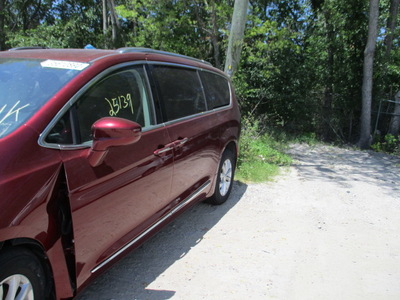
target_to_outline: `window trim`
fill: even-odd
[[[143,128],[143,133],[171,125],[183,121],[201,116],[212,114],[224,110],[232,109],[233,105],[232,85],[230,80],[224,75],[214,71],[194,66],[182,64],[158,61],[147,61],[139,60],[141,61],[127,62],[113,66],[101,72],[93,78],[79,90],[76,94],[72,96],[50,122],[39,136],[38,143],[41,146],[45,148],[63,150],[77,150],[90,148],[94,141],[88,141],[80,144],[66,145],[54,143],[47,143],[45,140],[50,131],[63,116],[88,89],[97,82],[106,76],[120,69],[131,66],[142,65],[144,72],[144,76],[148,86],[149,99],[153,102],[153,116],[156,124]],[[172,120],[168,121],[165,121],[158,93],[158,88],[152,74],[154,65],[161,65],[195,70],[198,75],[206,102],[206,111]],[[228,84],[230,96],[230,103],[227,105],[219,107],[213,109],[209,109],[207,102],[208,101],[205,93],[203,80],[201,78],[200,72],[208,72],[224,78]]]
[[[197,70],[199,77],[202,86],[207,107],[207,111],[191,115],[176,119],[164,122],[163,124],[166,126],[172,125],[176,123],[184,121],[206,115],[212,114],[220,111],[232,109],[233,105],[233,89],[231,81],[224,75],[214,71],[206,69],[193,66],[173,63],[163,62],[158,62],[152,61],[147,63],[150,65],[165,65],[193,69]],[[227,105],[211,109],[208,108],[207,99],[205,93],[203,81],[201,78],[200,72],[208,72],[214,74],[223,78],[227,81],[229,90],[230,100],[229,104]]]
[[[161,111],[161,118],[163,123],[167,125],[199,116],[215,112],[216,111],[232,108],[233,104],[232,86],[231,82],[228,77],[224,75],[214,71],[194,66],[174,63],[166,62],[150,61],[146,63],[149,67],[149,75],[151,78],[151,88],[154,89],[153,94],[153,98],[157,103]],[[197,74],[198,79],[200,83],[204,99],[206,108],[204,112],[197,113],[179,118],[172,120],[167,120],[164,104],[160,98],[160,88],[157,81],[152,74],[155,72],[153,66],[168,66],[174,68],[189,69],[194,70]],[[227,81],[229,92],[229,104],[221,106],[216,108],[210,109],[208,104],[209,100],[207,98],[203,80],[202,79],[201,72],[207,72],[213,74],[222,78]]]
[[[189,118],[194,116],[203,114],[209,111],[207,105],[207,101],[206,99],[202,81],[199,72],[199,68],[194,67],[167,63],[162,63],[158,64],[156,63],[152,63],[150,68],[150,72],[152,79],[154,82],[155,94],[157,94],[157,99],[160,106],[162,118],[162,123],[168,123],[172,121],[185,119],[189,117]],[[156,67],[161,67],[173,69],[177,69],[186,71],[189,70],[195,72],[194,79],[195,77],[200,86],[202,96],[204,101],[205,109],[203,112],[195,113],[191,114],[181,117],[170,120],[168,120],[167,112],[166,103],[161,96],[162,92],[159,81],[155,75],[157,72]]]
[[[202,72],[207,72],[220,77],[227,81],[229,92],[229,104],[216,107],[210,110],[216,110],[221,108],[230,107],[232,106],[233,97],[232,92],[233,94],[232,86],[231,82],[227,77],[220,74],[219,73],[204,69],[203,68]],[[208,107],[209,100],[210,101],[207,97],[205,90],[204,90],[206,102]],[[204,85],[202,77],[201,79],[201,74],[199,74],[200,79],[204,89]]]
[[[185,68],[197,70],[199,78],[200,81],[204,92],[205,94],[203,80],[201,78],[200,72],[207,72],[221,77],[227,81],[229,89],[230,99],[229,105],[218,107],[214,109],[209,109],[207,105],[207,112],[226,108],[228,107],[232,107],[233,97],[232,96],[233,89],[232,84],[229,78],[225,75],[215,71],[198,67],[195,66],[182,64],[166,62],[158,61],[148,61],[147,60],[146,65],[150,67],[149,69],[150,77],[152,77],[152,71],[151,66],[156,65],[164,65],[174,67]],[[156,88],[153,83],[153,85],[150,85],[152,89]],[[206,100],[206,105],[207,103],[207,99],[206,95],[204,95]],[[153,77],[151,80],[154,81]]]
[[[85,116],[90,112],[80,106],[87,104],[87,96],[90,96],[93,91],[97,91],[100,87],[100,91],[104,91],[104,83],[115,82],[116,77],[118,81],[123,78],[126,80],[125,75],[129,78],[122,86],[125,85],[132,92],[133,83],[136,82],[135,86],[139,87],[138,92],[140,95],[140,99],[146,101],[140,101],[144,117],[147,116],[143,119],[144,125],[140,124],[142,128],[147,128],[155,124],[156,124],[152,102],[154,101],[150,97],[149,89],[147,80],[144,75],[145,74],[144,65],[140,69],[140,64],[139,67],[123,67],[112,72],[104,76],[87,89],[72,106],[76,123],[74,124],[78,131],[76,136],[80,137],[77,144],[85,144],[93,139],[90,138],[91,133],[90,126],[88,129],[86,124],[82,129],[82,122],[84,123]],[[99,118],[108,117],[112,117],[123,118],[132,121],[136,121],[126,116],[112,115],[109,112],[101,111]],[[107,107],[107,110],[114,111],[114,107]],[[150,124],[150,119],[153,119],[154,124]],[[144,107],[148,109],[145,114]],[[100,107],[98,111],[96,108],[96,113],[100,112]],[[99,119],[95,119],[91,125]],[[119,88],[114,86],[110,89]],[[110,105],[112,104],[107,100]],[[76,107],[78,103],[78,109]],[[116,84],[120,86],[122,85]]]

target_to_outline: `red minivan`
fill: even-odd
[[[115,50],[41,49],[25,49],[0,52],[0,299],[71,299],[92,279],[130,250],[136,247],[158,229],[191,205],[204,200],[212,204],[220,204],[226,201],[231,191],[237,155],[240,130],[240,113],[230,81],[222,72],[203,61],[181,55],[144,48],[124,48]]]

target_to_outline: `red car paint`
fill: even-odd
[[[240,129],[240,114],[232,88],[229,105],[173,121],[166,121],[163,117],[163,110],[157,107],[161,97],[157,96],[157,87],[152,78],[152,66],[158,64],[217,74],[224,77],[223,73],[208,64],[178,56],[143,50],[121,53],[117,50],[58,50],[25,50],[0,52],[0,62],[5,59],[88,63],[86,67],[59,89],[18,128],[0,138],[0,250],[18,245],[34,250],[49,267],[57,299],[67,299],[75,296],[87,283],[129,250],[136,247],[162,225],[191,205],[213,195],[219,163],[224,150],[228,147],[236,152]],[[65,104],[90,88],[95,78],[111,68],[122,68],[128,63],[136,63],[145,70],[145,76],[150,79],[147,94],[154,107],[155,114],[154,124],[141,132],[141,127],[136,123],[108,117],[93,124],[94,143],[82,143],[78,148],[43,142],[48,129],[60,118],[60,112],[66,111]],[[4,106],[0,94],[0,121],[10,106]],[[128,105],[120,101],[118,109]],[[11,119],[18,119],[15,112]],[[130,136],[123,133],[130,131]]]

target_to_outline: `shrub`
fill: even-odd
[[[391,134],[388,134],[384,136],[383,141],[378,141],[371,146],[374,151],[379,152],[383,152],[398,155],[400,155],[400,137],[397,137]]]

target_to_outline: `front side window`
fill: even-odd
[[[124,118],[136,122],[145,128],[154,124],[154,118],[153,109],[146,82],[143,67],[132,67],[115,72],[105,77],[98,81],[79,97],[71,109],[58,122],[46,139],[47,143],[69,144],[72,138],[74,144],[80,144],[92,140],[91,131],[92,124],[104,117],[115,117]],[[55,140],[54,137],[58,133],[71,131],[71,133]],[[73,130],[67,120],[72,120],[75,127]]]
[[[165,120],[169,121],[203,112],[207,110],[202,87],[197,71],[192,69],[181,68],[166,66],[154,66],[153,71],[153,75],[158,85],[160,98],[166,115]]]

